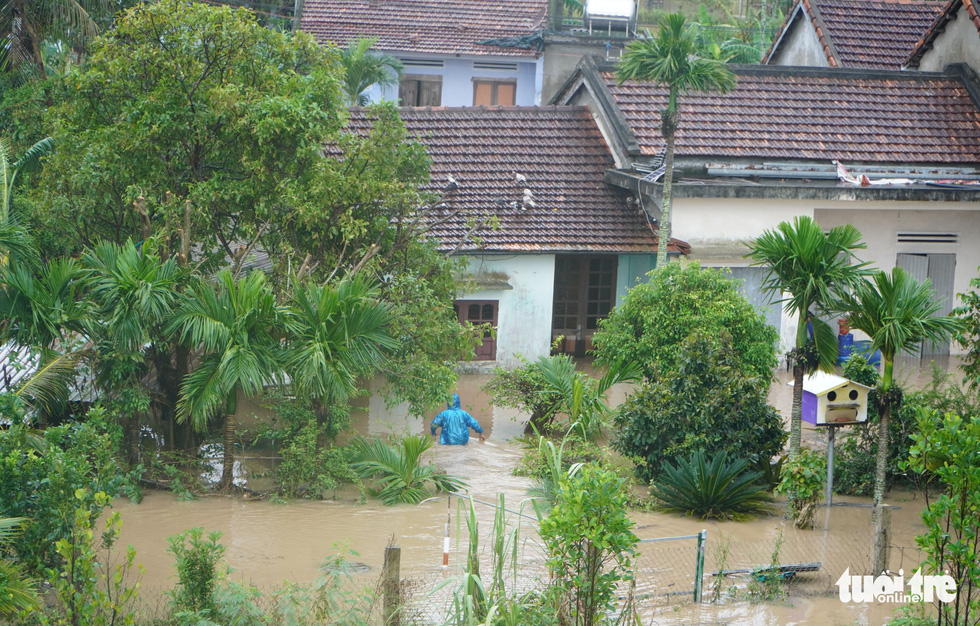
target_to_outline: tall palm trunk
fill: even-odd
[[[219,489],[224,490],[231,488],[233,484],[234,453],[235,435],[237,424],[237,404],[238,386],[236,385],[229,394],[227,400],[227,405],[223,442],[223,466],[222,477],[219,485]]]
[[[889,445],[889,435],[891,406],[892,402],[890,391],[892,385],[894,364],[893,359],[889,359],[883,355],[882,394],[879,427],[878,447],[876,459],[876,466],[874,486],[872,515],[876,525],[880,523],[878,512],[883,501],[887,468]]]
[[[671,211],[672,175],[673,171],[676,119],[676,113],[665,112],[665,117],[669,118],[664,120],[663,129],[666,142],[665,159],[665,169],[663,181],[663,193],[660,219],[658,225],[658,247],[656,267],[660,268],[665,266],[668,260],[668,244],[670,236],[671,226],[670,215]]]
[[[802,407],[804,367],[800,360],[799,350],[794,350],[793,361],[793,370],[794,382],[792,406],[790,420],[789,453],[789,459],[794,460],[799,456],[801,446],[802,424]]]

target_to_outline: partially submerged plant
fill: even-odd
[[[666,462],[662,465],[662,471],[651,491],[664,510],[682,513],[700,518],[739,519],[768,512],[772,499],[763,486],[756,484],[760,472],[748,471],[748,461],[741,459],[729,461],[726,451],[716,454],[709,459],[702,451],[697,451],[689,457],[678,459],[676,466]]]
[[[378,488],[370,491],[388,505],[403,503],[417,503],[432,495],[435,490],[452,493],[464,488],[468,485],[460,479],[449,475],[435,466],[421,464],[421,457],[432,445],[431,438],[421,435],[411,435],[404,438],[399,445],[393,445],[379,438],[371,439],[357,438],[350,444],[354,451],[351,467],[363,478],[376,478]]]

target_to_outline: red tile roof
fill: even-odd
[[[378,50],[414,54],[461,54],[507,56],[537,56],[536,50],[477,44],[481,41],[529,34],[544,27],[548,0],[493,0],[489,2],[469,2],[458,0],[306,0],[301,19],[301,30],[313,34],[321,44],[332,43],[343,45],[361,36],[378,37]]]
[[[798,0],[803,11],[814,27],[830,67],[881,69],[900,69],[917,42],[941,13],[947,1],[877,0]],[[782,31],[775,39],[766,59],[771,57],[781,39]],[[783,28],[785,33],[795,13],[795,8]]]
[[[955,76],[929,72],[861,72],[852,70],[769,66],[733,66],[739,82],[729,94],[693,93],[680,97],[680,122],[675,153],[679,156],[863,161],[871,163],[954,163],[975,164],[980,153],[980,111],[962,81]],[[607,72],[601,75],[644,154],[654,155],[663,143],[660,131],[660,110],[666,106],[666,90],[653,84],[629,82],[617,87],[614,74]]]
[[[437,220],[458,209],[459,214],[433,229],[432,233],[443,241],[443,249],[452,249],[469,229],[467,219],[491,216],[499,220],[499,229],[479,231],[479,247],[470,239],[461,251],[555,252],[579,251],[652,252],[656,249],[656,229],[650,226],[641,208],[627,199],[627,194],[603,182],[604,171],[615,166],[593,116],[583,107],[487,107],[441,108],[404,108],[399,111],[406,126],[427,147],[432,161],[429,191],[441,193],[451,175],[459,187],[441,197],[447,208],[434,210]],[[368,123],[361,109],[352,111],[350,125],[357,131],[365,130]],[[530,190],[534,207],[521,208],[525,189]],[[671,251],[689,251],[687,244],[672,239]],[[527,182],[517,183],[517,173],[525,177]]]
[[[980,33],[980,4],[975,0],[949,0],[945,5],[942,11],[931,26],[916,43],[914,48],[904,63],[910,67],[918,67],[921,58],[932,46],[935,40],[945,29],[948,22],[956,17],[961,8],[965,9],[967,16]]]

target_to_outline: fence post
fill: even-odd
[[[401,605],[400,588],[400,546],[386,546],[384,554],[384,561],[382,573],[383,607],[384,626],[399,626],[400,620],[399,614]]]
[[[707,529],[702,529],[698,535],[697,547],[696,564],[694,595],[694,601],[699,604],[702,599],[702,588],[704,572],[704,560]]]

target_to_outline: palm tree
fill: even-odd
[[[364,106],[370,102],[366,92],[371,86],[394,87],[399,85],[403,69],[401,61],[388,54],[371,51],[371,47],[377,42],[377,38],[358,38],[348,44],[347,48],[341,50],[341,61],[345,71],[343,88],[347,97],[349,106]]]
[[[210,419],[220,414],[224,416],[224,445],[223,470],[219,488],[226,489],[232,487],[237,403],[239,391],[252,396],[279,377],[282,364],[281,333],[287,311],[276,303],[272,292],[262,272],[254,272],[237,282],[229,270],[224,270],[217,277],[216,282],[200,281],[185,294],[181,305],[168,328],[169,332],[178,332],[180,342],[202,352],[198,366],[184,378],[178,408],[178,421],[191,420],[195,430],[203,430]]]
[[[288,327],[290,334],[286,365],[297,393],[311,399],[320,426],[326,423],[328,435],[333,436],[330,409],[332,403],[344,401],[356,393],[358,379],[376,372],[382,367],[385,350],[396,347],[396,343],[386,330],[390,308],[377,300],[378,290],[359,278],[342,280],[336,287],[329,285],[317,286],[310,284],[297,286],[294,292]]]
[[[43,47],[46,41],[55,40],[68,44],[80,51],[84,43],[99,33],[98,19],[111,15],[114,9],[120,8],[119,3],[106,0],[6,0],[0,4],[0,41],[5,42],[0,47],[14,65],[24,62],[32,63],[44,79],[45,73]]]
[[[825,234],[822,228],[808,216],[798,216],[793,223],[781,222],[775,230],[768,230],[749,244],[752,265],[765,267],[766,273],[763,290],[773,296],[785,296],[776,302],[783,303],[787,312],[798,319],[797,337],[789,358],[793,363],[794,385],[790,435],[790,458],[795,459],[800,451],[803,376],[819,368],[831,371],[836,365],[838,346],[836,334],[828,324],[815,316],[816,310],[833,311],[840,294],[867,274],[867,263],[855,262],[854,251],[866,247],[858,230],[850,225],[835,227]]]
[[[88,333],[98,345],[97,380],[102,389],[115,392],[140,388],[140,380],[147,371],[145,352],[163,340],[163,328],[173,311],[177,298],[179,267],[174,258],[163,261],[151,251],[152,245],[145,241],[141,249],[131,242],[120,245],[110,242],[101,243],[85,253],[82,260],[87,272],[89,295],[97,310],[96,321],[88,325]],[[132,410],[126,423],[132,463],[138,463],[142,411]]]
[[[883,364],[879,418],[879,433],[873,502],[875,514],[883,501],[888,454],[890,413],[893,407],[897,409],[898,394],[893,391],[893,373],[895,356],[903,352],[914,353],[920,341],[947,341],[955,333],[963,328],[963,320],[950,316],[934,316],[941,308],[941,302],[937,301],[929,278],[920,282],[899,267],[895,267],[890,275],[882,270],[873,274],[870,281],[862,280],[855,284],[852,293],[843,295],[842,305],[852,328],[865,332],[871,339],[871,350],[880,350]],[[878,572],[885,568],[882,563],[876,563],[873,571]],[[879,524],[883,517],[876,515]]]
[[[661,113],[661,130],[665,143],[665,172],[663,178],[663,195],[659,233],[657,267],[663,267],[667,261],[667,245],[670,235],[671,192],[675,137],[679,119],[678,98],[680,93],[716,91],[726,93],[734,88],[736,81],[735,75],[725,67],[723,62],[701,56],[697,44],[697,25],[686,26],[684,16],[680,14],[668,14],[660,18],[658,36],[636,39],[628,45],[619,63],[617,74],[620,84],[628,80],[652,82],[665,86],[668,90],[668,105]]]
[[[35,171],[40,168],[40,158],[52,152],[55,141],[49,137],[35,143],[17,162],[12,162],[12,149],[6,138],[0,137],[0,264],[5,263],[8,255],[24,260],[33,261],[36,253],[33,247],[33,241],[28,231],[20,225],[11,213],[11,206],[14,184],[19,173]]]

